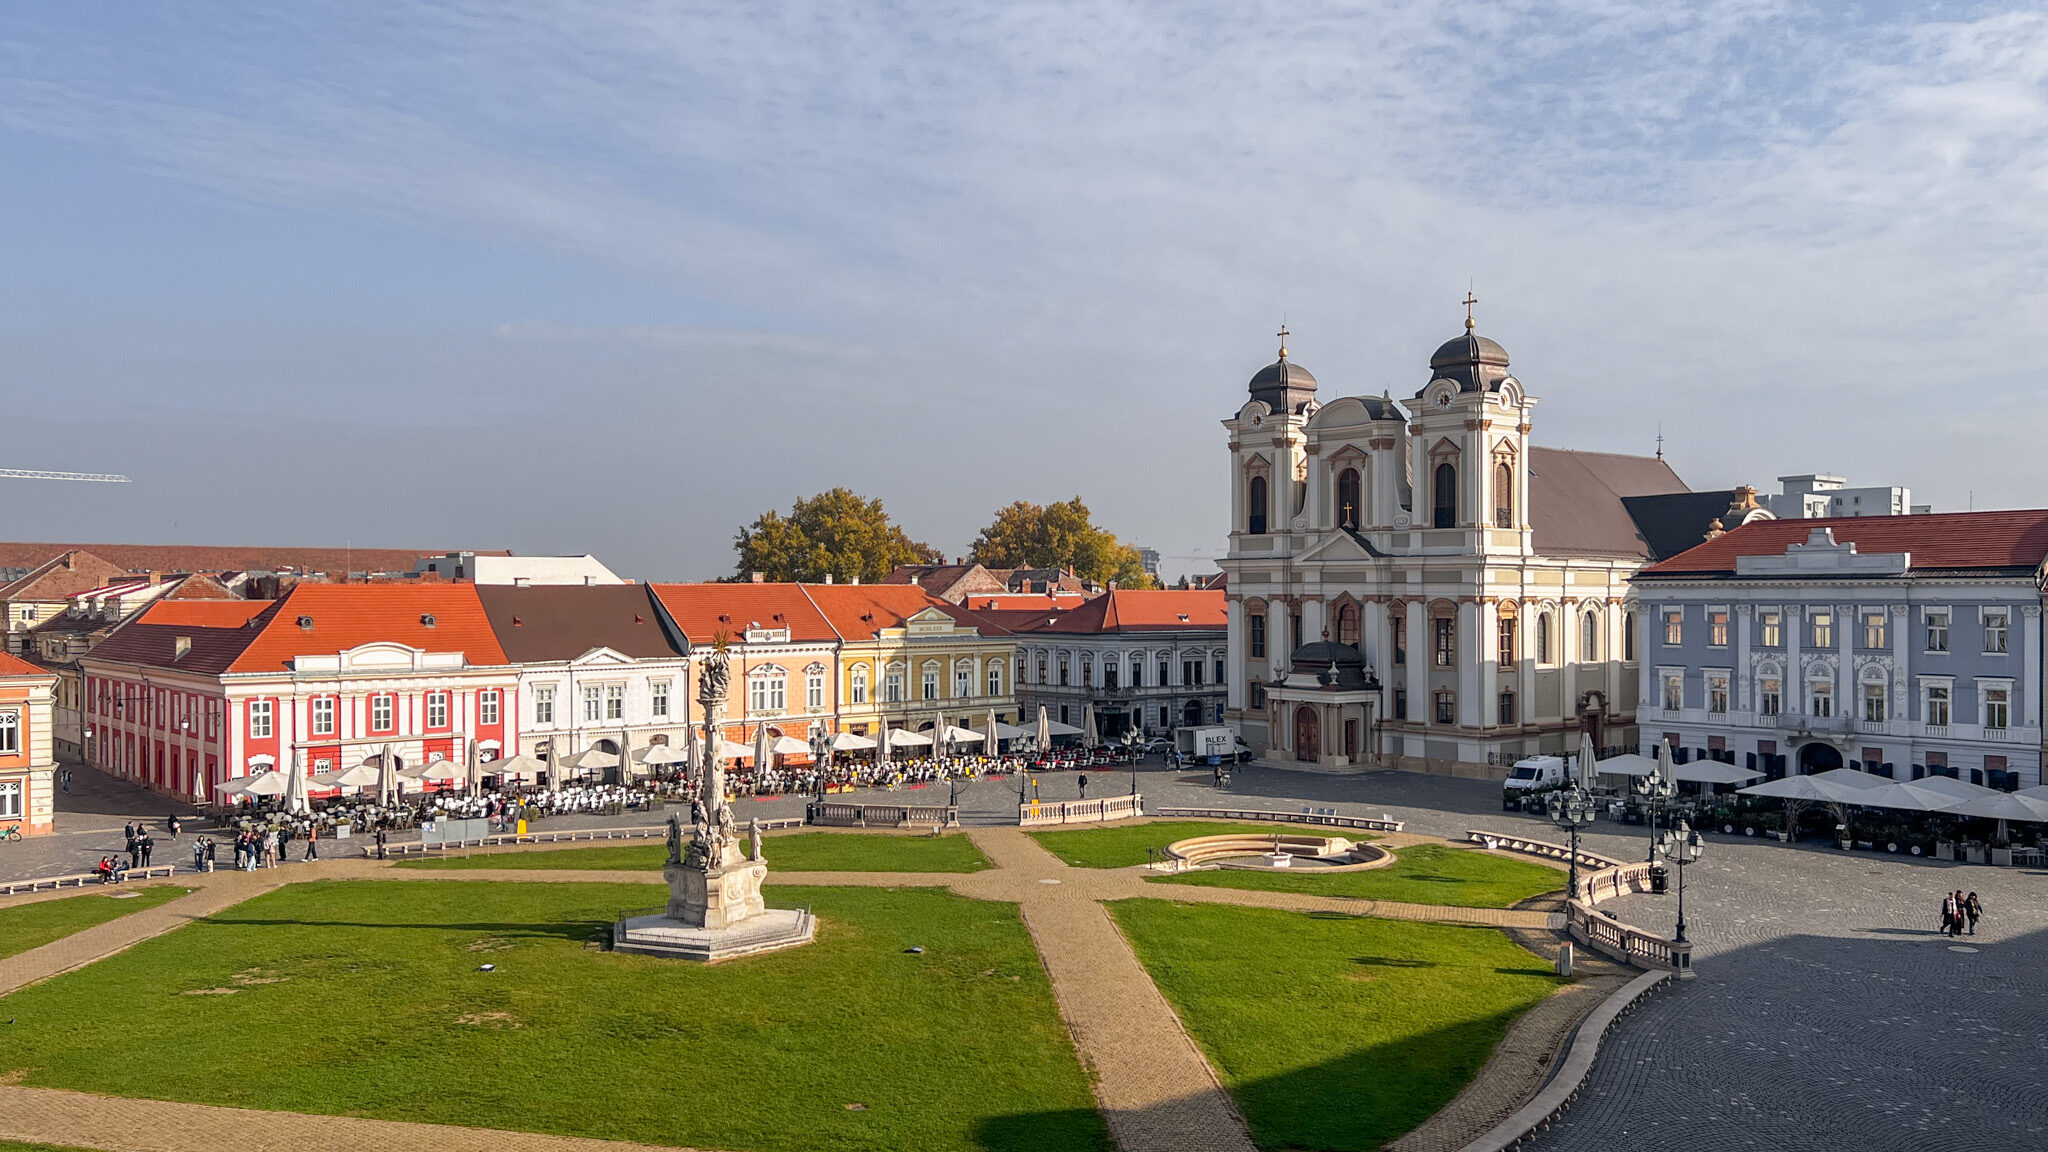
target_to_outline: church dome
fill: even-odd
[[[1452,380],[1460,393],[1498,392],[1508,378],[1509,357],[1503,346],[1488,338],[1477,335],[1469,318],[1466,332],[1440,345],[1430,359],[1430,382],[1440,379]],[[1420,398],[1426,386],[1416,394]]]
[[[1365,661],[1358,649],[1352,646],[1326,640],[1304,644],[1293,652],[1289,661],[1291,666],[1306,671],[1318,670],[1324,667],[1349,666],[1363,667]]]
[[[1274,414],[1300,415],[1314,399],[1317,382],[1307,370],[1289,359],[1285,341],[1288,333],[1283,324],[1280,334],[1281,340],[1277,361],[1256,372],[1249,382],[1251,398],[1265,402]]]

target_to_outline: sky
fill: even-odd
[[[619,1],[91,4],[16,0],[0,32],[0,467],[126,472],[130,486],[0,480],[0,538],[595,552],[629,577],[690,579],[729,573],[734,532],[760,513],[838,484],[880,499],[913,536],[959,556],[1001,505],[1082,496],[1105,528],[1165,553],[1167,574],[1210,569],[1227,531],[1227,419],[1288,324],[1290,351],[1332,396],[1420,390],[1431,350],[1461,329],[1465,293],[1533,396],[1539,444],[1666,456],[1695,489],[1818,471],[1909,488],[1937,510],[2048,505],[2040,342],[2048,335],[2048,13],[1975,4],[1637,3],[831,3],[673,4]]]

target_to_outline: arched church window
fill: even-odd
[[[1597,616],[1589,611],[1582,619],[1582,662],[1596,662],[1600,660],[1599,635],[1599,624]]]
[[[1496,468],[1495,496],[1496,510],[1496,525],[1500,528],[1511,528],[1515,525],[1513,494],[1513,470],[1510,464],[1503,462]]]
[[[1549,612],[1543,612],[1538,615],[1536,622],[1536,659],[1539,664],[1546,665],[1552,663],[1551,646],[1551,616]]]
[[[1433,485],[1433,527],[1440,528],[1454,527],[1456,523],[1457,507],[1457,469],[1455,464],[1447,461],[1438,464],[1434,472]]]
[[[1247,530],[1250,534],[1261,535],[1267,532],[1268,508],[1267,481],[1264,476],[1253,476],[1248,483],[1247,496],[1248,513]]]
[[[1628,661],[1635,661],[1635,615],[1631,612],[1624,615],[1622,626],[1623,660]]]
[[[1338,475],[1336,489],[1338,523],[1340,527],[1357,530],[1361,522],[1361,485],[1358,470],[1346,467]]]
[[[1360,613],[1357,604],[1345,603],[1339,607],[1337,622],[1338,641],[1345,645],[1356,646],[1360,639]]]

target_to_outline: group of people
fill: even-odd
[[[1965,894],[1962,890],[1956,890],[1944,896],[1941,913],[1941,932],[1951,937],[1958,937],[1964,934],[1966,926],[1968,934],[1974,936],[1977,924],[1983,912],[1981,901],[1974,891]]]

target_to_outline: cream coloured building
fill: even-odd
[[[1332,768],[1387,764],[1468,775],[1495,775],[1521,755],[1574,748],[1582,731],[1603,747],[1634,746],[1639,669],[1628,579],[1645,564],[1701,541],[1725,518],[1767,516],[1742,491],[1692,493],[1662,459],[1543,448],[1530,444],[1536,398],[1509,371],[1509,355],[1467,321],[1466,332],[1436,348],[1422,389],[1400,402],[1389,395],[1320,397],[1315,379],[1286,353],[1252,377],[1249,400],[1228,421],[1232,497],[1228,556],[1228,720],[1267,760]]]
[[[809,585],[803,589],[841,637],[838,729],[870,737],[891,728],[928,732],[942,715],[950,725],[982,729],[991,710],[1002,723],[1018,720],[1014,680],[1016,645],[1007,631],[911,585]]]

